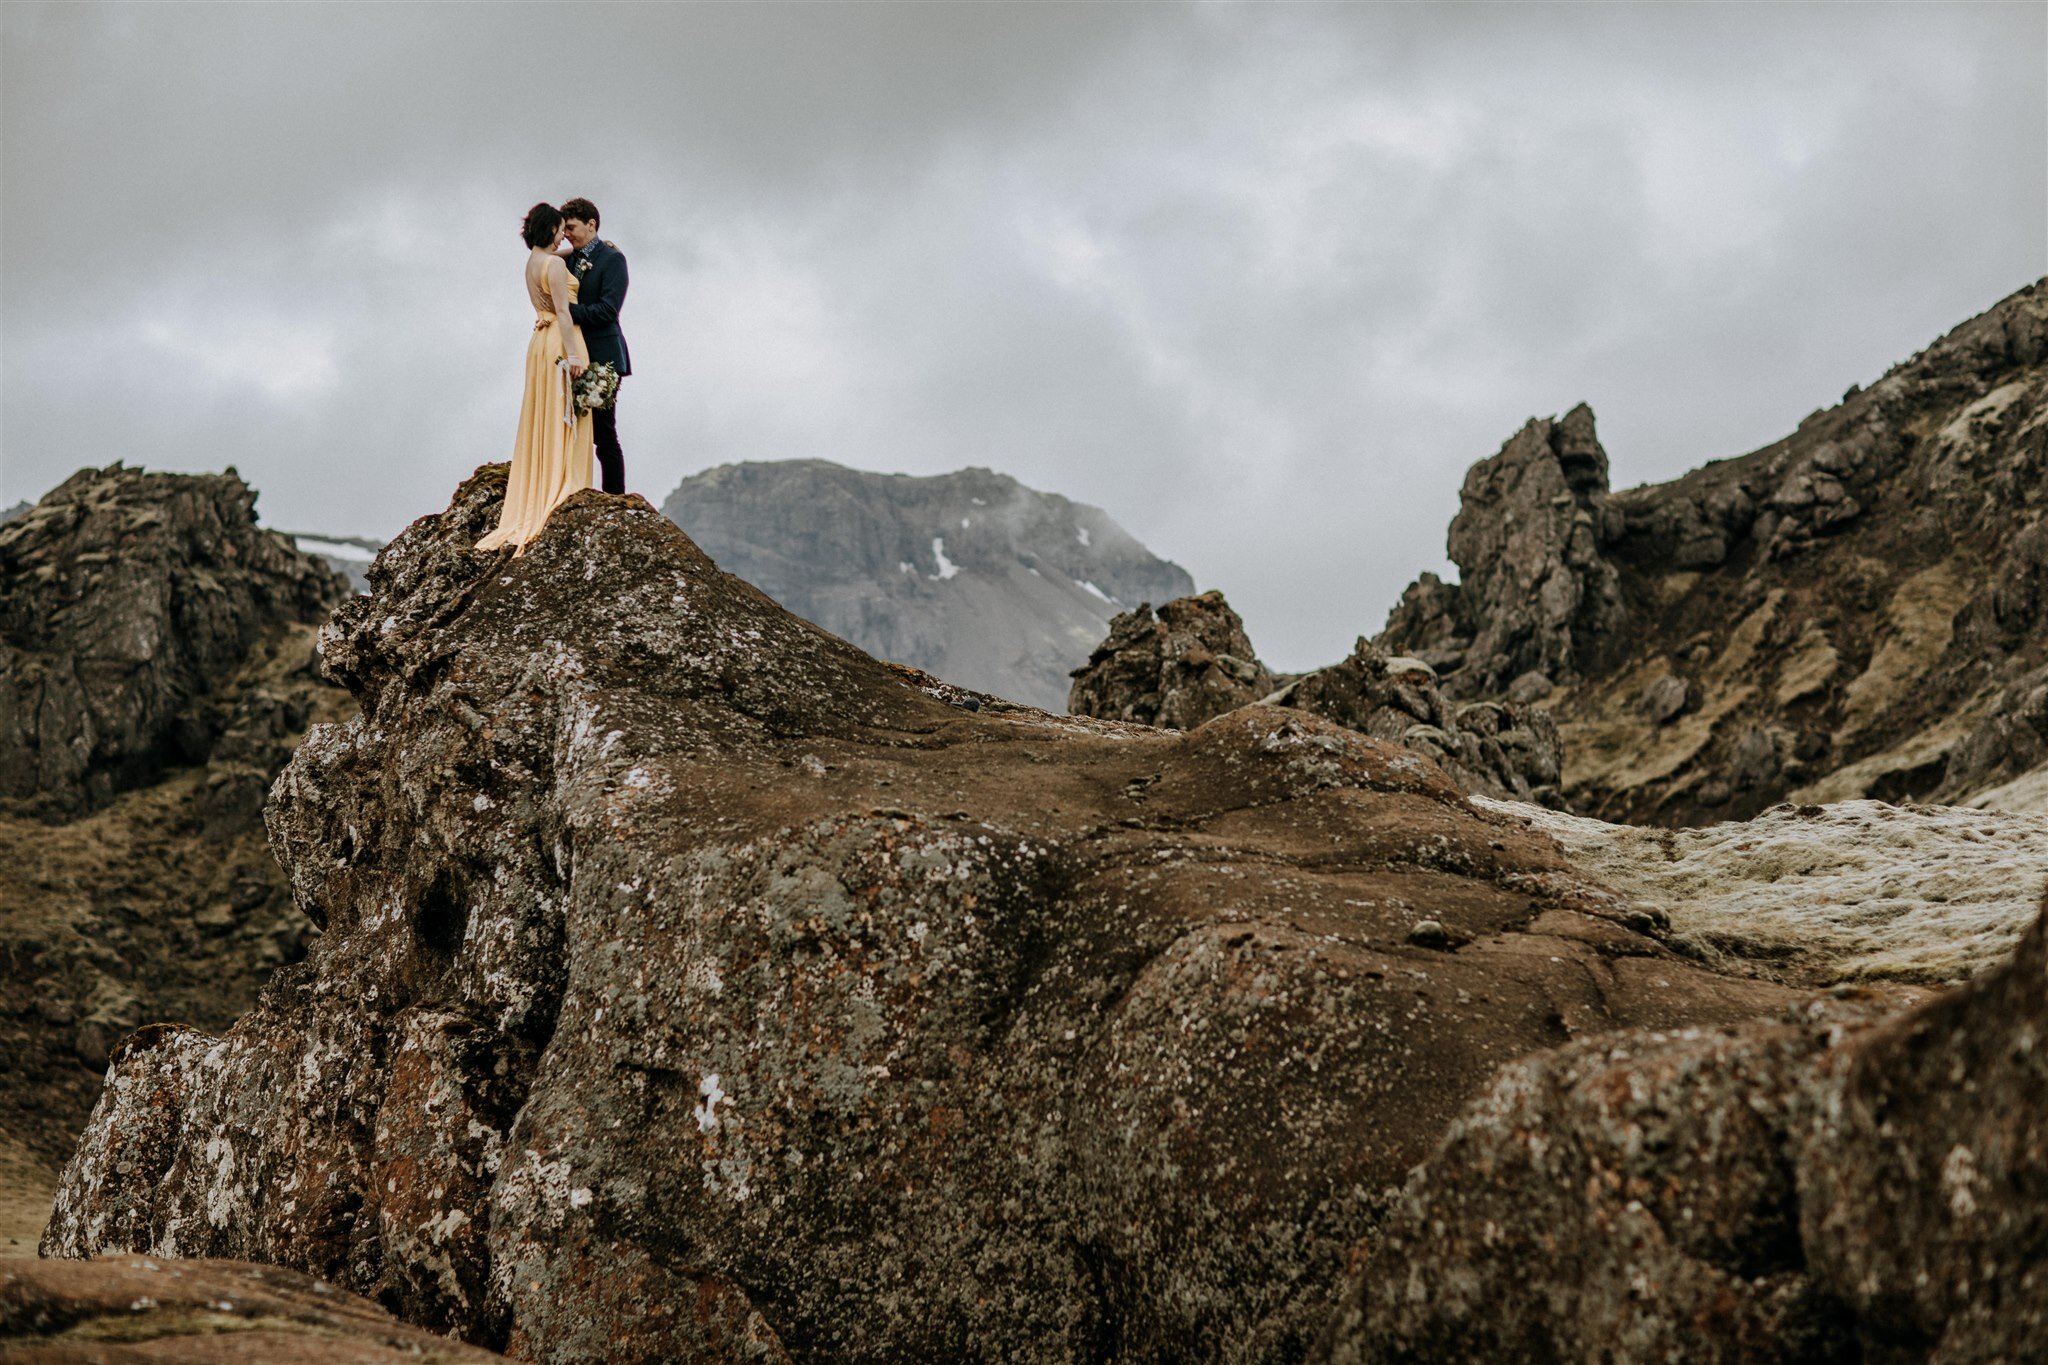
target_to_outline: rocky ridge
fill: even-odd
[[[343,715],[348,698],[312,674],[315,623],[344,595],[340,581],[254,523],[254,496],[235,475],[165,475],[115,466],[81,472],[0,531],[0,773],[9,795],[0,799],[0,1165],[7,1187],[0,1236],[34,1242],[56,1174],[90,1112],[111,1050],[134,1027],[166,1017],[223,1029],[254,1002],[258,986],[275,966],[299,957],[311,925],[297,909],[265,841],[260,810],[270,784],[310,723]]]
[[[256,743],[247,727],[263,723],[199,704],[221,678],[237,670],[260,640],[286,626],[318,622],[343,591],[337,576],[254,522],[255,493],[234,474],[176,476],[116,465],[83,470],[49,493],[33,510],[0,526],[0,795],[57,818],[105,806],[117,792],[150,783],[168,768],[207,761],[221,744]],[[283,732],[303,727],[287,716]]]
[[[1657,485],[1612,493],[1590,411],[1582,405],[1558,420],[1536,419],[1468,475],[1448,545],[1462,582],[1449,586],[1426,574],[1406,592],[1377,641],[1384,650],[1432,662],[1452,698],[1544,699],[1565,735],[1564,795],[1574,810],[1612,820],[1673,825],[1747,816],[1786,799],[1810,803],[1860,798],[2019,802],[2048,798],[2048,786],[2024,781],[2048,764],[2048,520],[2048,286],[2031,284],[1769,446]]]
[[[790,610],[873,653],[977,690],[1057,711],[1065,704],[1068,671],[1085,659],[1111,616],[1129,602],[1166,600],[1194,590],[1184,570],[1153,555],[1100,510],[1028,488],[1009,477],[976,467],[934,477],[874,474],[813,459],[724,465],[684,480],[662,506],[719,563]]]
[[[1546,711],[1522,701],[1451,703],[1437,685],[1435,670],[1424,660],[1389,656],[1362,637],[1345,661],[1302,675],[1276,675],[1258,660],[1240,619],[1218,591],[1169,601],[1155,612],[1147,602],[1113,619],[1109,634],[1074,675],[1067,706],[1073,714],[1189,730],[1241,706],[1260,702],[1299,710],[1431,756],[1464,791],[1499,797],[1556,803],[1562,756],[1559,734]]]
[[[326,931],[227,1033],[152,1028],[125,1042],[61,1189],[45,1252],[241,1257],[293,1267],[378,1299],[414,1323],[537,1360],[903,1359],[1296,1359],[1324,1328],[1346,1256],[1402,1179],[1503,1062],[1614,1027],[1719,1027],[1786,1007],[1788,988],[1701,969],[1515,817],[1474,807],[1428,757],[1285,706],[1245,705],[1185,732],[1047,715],[882,666],[724,573],[641,499],[577,494],[519,560],[472,553],[503,497],[498,465],[394,541],[322,633],[322,659],[362,706],[353,720],[314,728],[272,791],[268,826],[300,907]]]

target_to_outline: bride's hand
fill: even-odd
[[[572,378],[579,377],[587,370],[587,363],[571,358],[567,361],[569,372]]]

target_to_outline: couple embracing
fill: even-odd
[[[617,382],[631,373],[629,354],[617,320],[629,283],[625,256],[610,242],[598,240],[599,212],[589,200],[576,197],[558,207],[537,203],[526,216],[521,231],[529,251],[524,280],[537,316],[526,356],[524,393],[500,524],[476,544],[479,551],[511,547],[518,553],[540,532],[553,508],[573,493],[592,486],[592,455],[602,467],[604,492],[624,493],[623,459],[616,431]]]

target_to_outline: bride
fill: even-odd
[[[578,284],[556,249],[563,239],[563,214],[542,202],[527,213],[521,234],[530,250],[525,269],[526,288],[537,314],[526,356],[524,390],[505,497],[498,526],[477,542],[476,550],[494,550],[511,545],[517,555],[539,534],[553,508],[575,492],[592,487],[593,424],[590,412],[576,412],[570,385],[588,367],[588,352],[580,329],[572,322],[569,306],[577,300]]]

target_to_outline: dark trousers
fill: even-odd
[[[617,414],[618,398],[615,394],[612,406],[593,410],[593,432],[596,457],[600,467],[602,490],[608,493],[623,494],[625,490],[623,457],[617,433]]]

